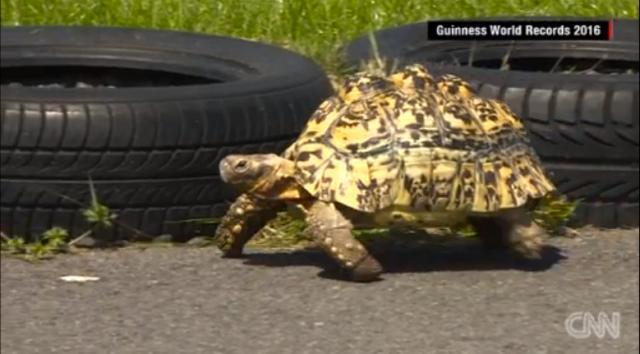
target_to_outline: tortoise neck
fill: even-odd
[[[295,166],[294,162],[286,159],[282,159],[269,174],[259,179],[248,192],[249,193],[265,199],[298,199],[307,198],[308,194],[304,190],[297,182],[294,177],[294,172]]]

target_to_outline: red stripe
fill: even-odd
[[[613,38],[613,21],[614,20],[610,19],[608,29],[608,40],[612,40]]]

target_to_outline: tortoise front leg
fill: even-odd
[[[344,268],[348,271],[352,280],[365,282],[375,280],[382,273],[382,266],[368,252],[361,243],[354,238],[352,234],[353,225],[330,203],[317,201],[312,204],[307,213],[307,220],[308,226],[305,232],[313,238],[320,247],[340,264]]]
[[[278,209],[282,206],[282,202],[261,199],[249,196],[248,194],[241,194],[230,207],[227,213],[222,219],[216,231],[217,245],[225,257],[240,257],[244,246],[269,220],[275,217]]]

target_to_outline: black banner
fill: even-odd
[[[457,21],[428,21],[428,40],[610,40],[614,35],[613,21],[491,21],[470,21],[461,20]]]

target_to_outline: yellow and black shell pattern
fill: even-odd
[[[339,203],[360,211],[373,212],[392,206],[405,207],[421,211],[452,211],[489,212],[521,206],[530,199],[541,197],[556,189],[544,174],[538,157],[531,147],[523,123],[501,102],[477,97],[468,83],[454,76],[444,76],[436,80],[420,65],[414,64],[388,77],[382,77],[361,73],[348,78],[338,93],[321,104],[298,139],[286,150],[283,156],[295,162],[295,178],[311,195],[321,200]]]

